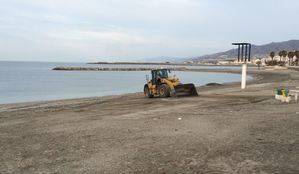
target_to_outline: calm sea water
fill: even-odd
[[[51,69],[57,66],[111,66],[109,65],[89,65],[77,63],[59,63],[25,62],[0,62],[0,104],[36,101],[76,98],[97,96],[114,95],[128,93],[139,92],[143,92],[143,86],[146,82],[145,77],[150,72],[100,72],[78,71],[52,71]],[[235,74],[207,73],[197,72],[175,72],[176,76],[180,78],[183,83],[193,83],[198,86],[213,82],[222,83],[239,81],[241,77]],[[141,65],[114,65],[112,66],[132,67]],[[154,68],[159,66],[150,66]]]

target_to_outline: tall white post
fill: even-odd
[[[246,62],[242,64],[242,76],[241,89],[245,89],[246,87],[247,72],[247,63]]]

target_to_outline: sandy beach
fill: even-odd
[[[142,93],[113,96],[43,102],[0,105],[0,173],[299,173],[299,118],[299,103],[292,102],[287,104],[274,99],[274,89],[281,86],[296,89],[299,85],[299,72],[292,70],[253,70],[249,72],[255,79],[249,83],[246,90],[241,90],[239,82],[217,86],[198,88],[199,97],[173,98],[159,98],[149,99],[144,97]],[[219,72],[240,73],[236,70],[202,70]]]

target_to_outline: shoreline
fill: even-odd
[[[144,94],[141,92],[134,92],[132,93],[127,93],[116,95],[94,96],[91,97],[73,98],[66,99],[48,100],[33,101],[25,102],[10,103],[4,104],[0,104],[0,113],[3,112],[14,110],[25,109],[32,109],[45,107],[46,108],[53,108],[66,105],[78,104],[86,102],[97,101],[99,100],[102,101],[120,98],[127,96],[131,96],[142,95]],[[219,73],[241,74],[241,70],[234,70],[214,69],[189,69],[191,73],[192,72],[198,72]],[[258,74],[258,71],[248,71],[248,76],[252,77],[252,79],[251,80],[247,80],[247,84],[249,85],[255,83],[263,83],[265,74],[266,73],[262,73],[262,75]],[[240,85],[240,81],[236,82],[231,82],[223,83],[218,86],[205,86],[207,85],[200,86],[196,86],[197,90],[199,90],[199,95],[201,89],[205,89],[205,90],[224,87],[230,87]]]
[[[23,106],[28,106],[41,104],[41,105],[50,103],[54,103],[58,102],[60,103],[62,102],[82,100],[97,99],[115,98],[128,95],[132,95],[143,94],[142,92],[134,92],[132,93],[127,93],[115,95],[95,96],[88,97],[74,98],[58,99],[50,100],[30,101],[26,102],[8,103],[0,104],[0,113],[3,109],[4,108],[18,106],[22,107]],[[216,73],[220,73],[237,74],[241,74],[241,71],[239,70],[233,70],[215,69],[188,69],[187,72],[199,72]],[[253,78],[249,80],[247,80],[247,83],[251,83],[259,79],[253,75],[255,74],[249,74],[251,73],[250,71],[247,75]],[[232,85],[242,83],[239,81],[237,82],[228,82],[220,84],[220,86],[228,85]],[[209,86],[204,85],[200,86],[196,86],[197,90],[198,89],[205,87],[212,87],[214,86]]]

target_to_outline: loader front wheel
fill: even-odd
[[[155,96],[151,94],[149,89],[148,86],[145,86],[144,89],[144,95],[149,98],[153,98]]]
[[[159,96],[165,98],[170,96],[170,88],[167,86],[169,85],[163,84],[159,86],[158,89]]]

